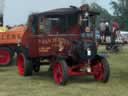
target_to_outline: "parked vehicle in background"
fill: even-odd
[[[17,44],[22,37],[26,29],[26,26],[16,26],[12,28],[8,26],[4,26],[3,17],[4,19],[4,14],[2,13],[0,13],[0,67],[2,64],[2,66],[11,64],[12,58],[14,54],[17,50],[16,47],[17,49]],[[4,1],[4,0],[3,1],[3,2],[1,0],[0,4],[1,2],[0,6]]]
[[[121,37],[124,43],[127,44],[128,44],[128,31],[120,31]]]
[[[17,26],[19,27],[14,27],[9,30],[6,31],[6,33],[3,29],[1,31],[3,30],[5,32],[1,32],[0,33],[0,65],[4,65],[2,66],[6,65],[9,65],[11,63],[12,59],[12,58],[14,54],[17,50],[16,47],[17,49],[17,44],[22,37],[26,29],[26,26]]]

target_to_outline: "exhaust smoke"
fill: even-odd
[[[4,4],[5,0],[0,0],[0,15],[3,15],[4,11]]]
[[[3,26],[3,21],[4,9],[4,4],[5,0],[0,0],[0,26]]]

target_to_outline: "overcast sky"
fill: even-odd
[[[24,24],[27,20],[28,15],[32,13],[33,12],[39,12],[44,11],[55,8],[64,7],[68,7],[69,5],[73,5],[80,6],[82,1],[83,0],[7,0],[5,1],[4,16],[4,20],[5,24],[11,25],[20,24]],[[111,1],[112,0],[85,0],[88,2],[92,2],[92,1],[96,2],[104,8],[106,8],[111,14],[112,12],[112,10],[110,5],[109,5]]]

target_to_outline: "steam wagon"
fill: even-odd
[[[17,27],[11,28],[11,29],[5,32],[0,32],[0,66],[6,66],[10,64],[13,59],[14,54],[17,50],[16,47],[17,49],[17,44],[22,37],[26,29],[26,26],[19,26]]]
[[[82,76],[89,75],[94,76],[95,80],[100,81],[105,83],[108,82],[109,78],[110,70],[109,65],[105,57],[101,56],[97,54],[97,47],[95,37],[95,21],[96,17],[99,13],[90,10],[89,6],[85,4],[86,5],[83,5],[79,8],[72,6],[68,8],[62,8],[50,10],[42,13],[39,13],[33,14],[29,16],[27,29],[22,38],[21,42],[18,43],[18,55],[17,59],[18,71],[21,76],[28,76],[32,75],[33,71],[38,72],[40,71],[40,66],[43,65],[49,64],[50,68],[51,72],[52,71],[55,83],[59,85],[64,85],[68,81],[69,77],[74,76]]]

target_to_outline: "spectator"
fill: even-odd
[[[112,43],[115,43],[115,41],[117,37],[117,36],[119,33],[119,26],[118,22],[114,21],[112,25]]]
[[[105,40],[105,34],[106,26],[104,21],[102,20],[99,26],[100,36],[102,44]]]
[[[106,25],[105,34],[105,41],[106,43],[110,43],[111,40],[110,39],[111,34],[110,31],[110,26],[109,22],[106,22],[105,25]]]

